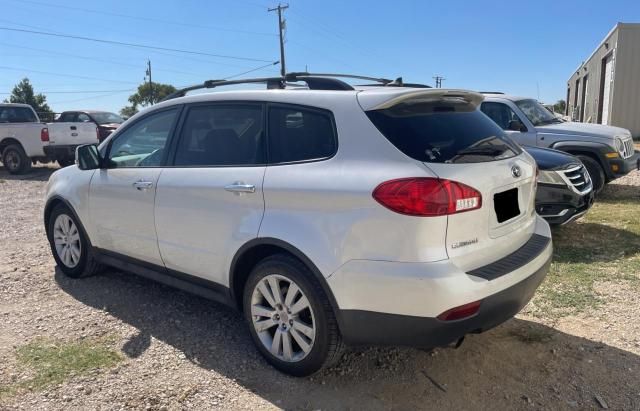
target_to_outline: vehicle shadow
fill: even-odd
[[[631,231],[596,223],[579,222],[572,225],[571,230],[567,230],[562,227],[552,227],[552,233],[554,244],[554,262],[563,263],[586,263],[615,261],[623,258],[627,258],[640,253],[640,235]]]
[[[639,409],[640,405],[637,389],[640,378],[640,357],[633,353],[597,342],[567,334],[534,322],[515,319],[485,334],[469,336],[459,349],[439,349],[431,353],[405,348],[358,348],[346,353],[339,365],[309,378],[292,378],[275,371],[260,356],[253,345],[242,316],[231,309],[132,275],[109,269],[102,275],[80,280],[69,279],[56,268],[55,281],[64,291],[82,303],[106,312],[137,330],[136,334],[121,344],[122,352],[133,361],[140,356],[157,340],[178,350],[194,365],[223,375],[278,407],[285,409],[395,410],[428,409],[597,409],[596,394],[613,409]]]
[[[10,174],[4,167],[0,161],[0,180],[16,180],[43,181],[47,181],[53,172],[57,171],[59,169],[57,165],[41,164],[32,167],[32,168],[28,173],[16,175]]]

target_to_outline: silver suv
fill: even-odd
[[[237,90],[179,97],[160,103],[128,120],[98,147],[86,145],[77,149],[77,165],[54,172],[48,182],[44,221],[54,258],[63,273],[75,278],[95,274],[102,265],[117,267],[239,308],[246,318],[252,338],[267,361],[280,370],[296,376],[308,375],[339,359],[344,344],[403,345],[430,348],[458,342],[466,334],[484,331],[509,319],[527,303],[548,271],[552,252],[550,228],[535,212],[536,166],[532,158],[506,137],[501,129],[478,110],[483,97],[470,91],[397,87],[355,87],[331,77],[290,74],[286,78],[260,79],[270,86],[265,90]],[[210,88],[237,82],[206,82],[199,88]]]

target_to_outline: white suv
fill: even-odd
[[[128,120],[98,147],[89,145],[77,149],[77,165],[54,172],[48,184],[44,220],[53,255],[61,271],[74,278],[94,274],[102,264],[117,267],[234,306],[243,311],[258,350],[278,369],[296,376],[308,375],[337,360],[344,344],[402,345],[432,348],[460,341],[465,334],[484,331],[512,317],[527,303],[548,271],[553,249],[548,224],[535,213],[536,167],[533,159],[507,138],[499,127],[478,110],[482,95],[469,91],[396,87],[369,87],[356,89],[335,78],[289,75],[286,81],[306,81],[306,89],[285,87],[281,79],[270,79],[267,90],[238,90],[179,97],[160,103]],[[236,82],[207,82],[201,88],[217,86]]]

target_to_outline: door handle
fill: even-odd
[[[140,180],[135,182],[131,185],[137,189],[141,191],[146,190],[152,187],[153,186],[153,182]]]
[[[231,184],[224,187],[226,191],[237,193],[254,193],[255,191],[255,185],[240,183],[235,183]]]
[[[71,131],[72,130],[76,130],[78,128],[75,126],[70,126]]]

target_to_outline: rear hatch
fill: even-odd
[[[382,134],[398,149],[408,156],[422,163],[440,179],[461,183],[477,191],[479,198],[460,203],[457,211],[448,215],[446,242],[448,256],[461,270],[468,271],[493,262],[516,250],[529,240],[535,227],[535,209],[536,171],[535,161],[504,134],[503,130],[477,109],[483,97],[475,92],[436,89],[407,91],[382,99],[380,93],[360,92],[359,98],[360,103],[370,119]]]

